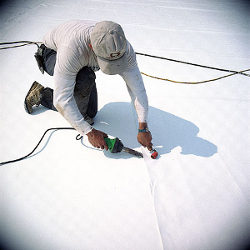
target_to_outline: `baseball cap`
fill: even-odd
[[[90,38],[92,47],[95,54],[96,54],[98,63],[102,72],[112,75],[121,73],[126,70],[128,62],[126,53],[127,43],[122,27],[118,24],[114,22],[110,21],[103,21],[97,23],[93,28],[90,34]]]

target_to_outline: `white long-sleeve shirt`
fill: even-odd
[[[73,95],[76,82],[76,77],[78,73],[83,67],[87,66],[96,71],[100,69],[97,60],[96,56],[90,46],[90,34],[96,22],[84,21],[70,21],[60,25],[44,36],[43,41],[46,47],[50,48],[56,51],[57,53],[56,63],[54,71],[54,105],[67,121],[82,135],[89,133],[93,129],[84,119],[78,108]],[[147,122],[148,106],[148,100],[142,77],[137,64],[135,52],[129,42],[127,40],[127,50],[128,66],[126,70],[120,74],[125,82],[132,101],[136,110],[139,122]]]

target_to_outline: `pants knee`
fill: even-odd
[[[56,109],[53,104],[53,89],[49,88],[44,88],[43,93],[42,91],[41,105],[43,105],[45,107],[56,111]]]
[[[78,73],[76,77],[76,86],[87,88],[92,86],[95,82],[96,76],[93,70],[89,67],[83,67]]]
[[[43,48],[43,56],[42,54],[43,60],[43,65],[45,72],[46,72],[51,76],[55,75],[54,74],[54,70],[56,61],[56,54],[57,54],[55,50],[50,49],[43,45],[40,46]]]

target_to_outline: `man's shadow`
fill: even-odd
[[[152,133],[153,139],[153,143],[160,155],[166,154],[171,152],[171,150],[179,146],[182,148],[181,154],[187,155],[190,154],[203,157],[210,157],[217,153],[217,146],[210,142],[198,136],[199,128],[191,122],[169,113],[153,107],[149,107],[149,127]],[[125,147],[137,148],[141,145],[137,141],[137,127],[135,128],[135,123],[137,125],[137,116],[131,103],[125,102],[114,102],[105,105],[98,113],[95,119],[95,123],[94,127],[107,133],[108,134],[120,138]]]

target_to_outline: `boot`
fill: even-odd
[[[33,110],[32,109],[32,108],[34,105],[39,106],[41,101],[42,96],[42,92],[44,89],[44,87],[42,85],[35,81],[32,85],[26,96],[24,103],[24,107],[27,113],[31,114]]]

